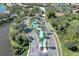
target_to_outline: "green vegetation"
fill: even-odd
[[[17,4],[15,5],[9,8],[12,8],[10,9],[11,13],[9,14],[15,14],[13,15],[17,14],[17,16],[16,16],[12,25],[10,29],[9,36],[9,37],[11,44],[12,47],[15,55],[27,55],[29,48],[29,39],[27,34],[25,30],[26,27],[27,29],[27,27],[23,22],[24,18],[26,18],[26,16],[30,16],[28,17],[33,16],[34,16],[39,13],[40,9],[40,8],[36,6],[31,9],[30,10],[31,5],[29,8],[27,7],[20,6]]]
[[[40,10],[41,9],[37,6],[34,6],[31,10],[30,8],[29,15],[30,16],[36,16],[36,14],[38,14]]]
[[[73,5],[71,4],[65,4],[61,3],[63,4],[44,4],[46,5],[40,4],[23,4],[28,6],[21,6],[18,4],[13,4],[11,7],[7,6],[6,6],[8,11],[9,9],[10,13],[7,14],[5,13],[0,14],[0,25],[5,24],[3,23],[8,23],[12,21],[13,21],[13,25],[12,23],[9,34],[9,38],[11,43],[11,48],[12,46],[15,55],[27,55],[29,47],[29,41],[27,33],[23,30],[28,27],[23,23],[23,19],[24,21],[27,17],[27,16],[31,19],[32,16],[35,19],[34,17],[37,17],[35,18],[38,19],[38,17],[43,17],[40,15],[42,11],[39,6],[45,7],[46,8],[46,12],[45,10],[47,20],[46,21],[50,23],[50,24],[55,30],[60,40],[63,52],[63,55],[68,55],[68,56],[72,55],[76,56],[79,55],[79,14],[77,12],[73,12],[74,8],[75,9]],[[42,25],[41,21],[38,20],[36,21],[38,21],[39,27],[40,28],[41,28],[45,36],[46,33],[44,27]],[[31,25],[32,21],[30,21],[29,26],[32,30],[33,29]],[[48,44],[46,41],[47,45],[48,47]],[[37,32],[36,29],[35,32]],[[7,4],[3,4],[5,5]]]
[[[47,21],[48,21],[55,30],[57,33],[61,43],[63,52],[63,55],[79,55],[79,15],[76,13],[75,13],[71,12],[73,13],[69,12],[67,14],[65,9],[68,8],[67,10],[69,11],[73,11],[69,9],[72,9],[71,6],[72,8],[72,5],[66,6],[68,5],[63,6],[65,7],[61,6],[56,7],[57,9],[56,10],[58,9],[58,11],[59,14],[61,10],[62,12],[64,15],[62,16],[56,16],[56,13],[57,11],[55,11],[52,9],[47,9],[46,7],[46,15],[48,19]],[[59,11],[58,7],[59,8],[61,9]],[[62,10],[61,8],[62,7]],[[55,16],[57,17],[54,17]]]
[[[55,11],[51,10],[48,9],[46,12],[46,14],[49,19],[53,17],[55,17]]]
[[[12,47],[15,55],[27,55],[29,47],[29,40],[27,35],[25,31],[24,32],[24,28],[27,26],[25,25],[21,22],[23,19],[24,18],[18,17],[14,20],[14,22],[11,27],[10,29],[9,36],[9,37],[11,44]]]
[[[9,16],[9,14],[3,14],[5,13],[1,14],[0,15],[0,25],[2,25],[2,24],[11,22],[14,18]]]

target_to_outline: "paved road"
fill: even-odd
[[[39,54],[39,46],[38,37],[36,37],[35,33],[33,31],[32,29],[32,31],[28,33],[28,37],[30,37],[34,40],[29,39],[31,38],[28,39],[32,41],[31,42],[29,46],[29,56],[38,56]],[[29,18],[24,21],[24,22],[28,27],[29,28],[28,24],[30,21],[29,22],[30,19]]]
[[[33,31],[28,34],[30,38],[31,36],[34,40],[33,39],[30,45],[30,49],[29,47],[30,50],[29,55],[32,56],[38,56],[39,54],[39,44],[38,40]]]
[[[48,55],[51,56],[58,56],[59,55],[58,48],[56,41],[54,37],[54,35],[50,35],[52,34],[48,35],[47,36],[51,39],[48,39],[48,47],[49,45],[48,51]],[[45,18],[41,18],[42,23],[45,28],[47,34],[49,33],[53,33],[52,32],[49,28],[47,22],[46,23]],[[56,47],[56,49],[53,49],[49,47]],[[44,23],[43,24],[43,22],[44,22]]]
[[[39,44],[38,39],[33,31],[32,31],[28,34],[30,38],[31,36],[34,40],[33,39],[29,47],[29,56],[58,56],[59,55],[58,50],[57,44],[55,40],[54,35],[46,35],[50,37],[50,39],[48,39],[48,47],[49,45],[48,51],[46,53],[42,53],[39,49]],[[44,18],[42,18],[41,21],[46,23],[42,25],[46,28],[45,29],[47,34],[49,33],[53,33],[52,32],[49,28],[47,23],[46,22]],[[57,49],[53,49],[49,47],[57,47],[55,48]]]
[[[0,56],[8,56],[13,55],[12,50],[10,46],[9,37],[8,39],[8,34],[10,26],[10,24],[3,24],[5,25],[1,25],[0,28]]]

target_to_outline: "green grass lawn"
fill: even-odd
[[[61,43],[63,52],[62,50],[63,54],[63,56],[79,56],[79,52],[74,52],[66,48],[62,42]]]

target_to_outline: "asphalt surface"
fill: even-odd
[[[3,24],[5,25],[1,25],[0,28],[0,56],[9,56],[13,55],[12,49],[11,49],[9,40],[8,36],[10,25],[11,24]]]
[[[32,31],[28,33],[28,36],[33,38],[33,40],[31,40],[31,42],[29,46],[29,56],[58,56],[59,54],[57,44],[53,34],[48,35],[48,33],[52,33],[52,32],[49,28],[47,22],[46,23],[45,18],[41,18],[40,22],[41,20],[42,22],[42,23],[46,31],[47,35],[50,39],[46,39],[48,40],[48,51],[46,53],[42,53],[42,51],[40,51],[38,39],[38,37],[36,37],[35,33]],[[44,22],[44,23],[43,24],[43,22]]]
[[[58,48],[55,38],[51,30],[50,30],[46,21],[45,22],[46,19],[45,18],[41,18],[42,23],[46,31],[47,36],[46,34],[46,36],[50,38],[46,40],[48,40],[48,53],[47,51],[48,55],[49,56],[58,56],[59,55]],[[49,34],[47,33],[52,33],[52,34],[47,35]]]
[[[30,42],[31,40],[29,47],[29,54],[27,55],[32,56],[38,56],[39,54],[39,46],[38,37],[36,37],[35,32],[34,34],[33,30],[29,32],[28,35]],[[27,19],[24,21],[25,23],[28,27],[28,28],[30,27],[28,26],[29,24],[28,25],[29,21],[31,19]]]
[[[31,36],[33,39],[30,44],[29,49],[30,49],[29,54],[29,56],[38,56],[39,54],[39,44],[38,40],[33,31],[32,31],[28,34],[30,38]]]

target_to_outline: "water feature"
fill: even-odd
[[[43,32],[44,31],[40,30],[38,32],[39,38],[43,38],[44,37]]]
[[[45,49],[46,45],[46,40],[45,37],[42,43],[42,47],[44,47]]]
[[[10,44],[8,35],[9,33],[10,23],[6,24],[4,24],[0,26],[0,56],[12,56],[13,54]]]
[[[0,13],[4,13],[6,10],[6,6],[2,4],[0,4]]]
[[[32,21],[32,27],[34,28],[38,28],[38,25],[37,21],[33,20]]]

